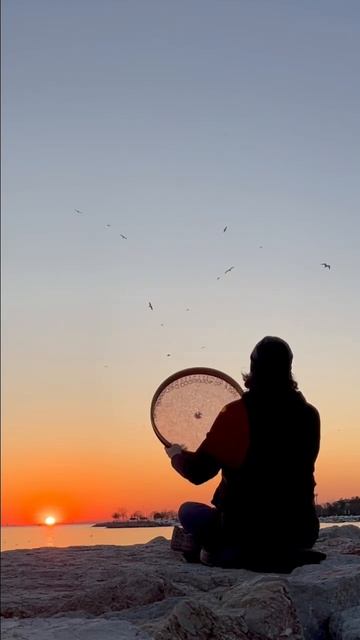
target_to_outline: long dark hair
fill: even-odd
[[[275,390],[281,392],[298,391],[298,383],[294,378],[292,372],[287,372],[287,375],[277,375],[277,372],[274,372],[274,375],[266,375],[260,370],[255,370],[248,373],[242,373],[245,388],[249,391],[264,392],[271,391],[271,392]]]

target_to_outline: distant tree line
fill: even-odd
[[[127,516],[128,516],[126,509],[119,507],[118,510],[113,513],[111,517],[114,519],[112,520],[120,520],[124,521],[127,520]]]
[[[155,520],[172,520],[177,519],[177,511],[171,510],[166,510],[164,511],[155,511],[151,513],[151,517]]]
[[[358,496],[348,498],[341,498],[335,502],[329,503],[325,503],[321,505],[316,505],[317,516],[327,517],[325,516],[356,515],[360,515],[360,497]]]
[[[117,521],[138,520],[146,520],[150,519],[157,520],[172,520],[177,519],[177,512],[172,510],[152,511],[149,515],[145,515],[142,511],[138,510],[128,514],[127,510],[119,507],[111,516],[113,520]]]

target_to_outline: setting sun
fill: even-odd
[[[52,516],[47,516],[44,521],[45,524],[49,526],[51,526],[55,524],[56,522],[55,518]]]

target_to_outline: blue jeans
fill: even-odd
[[[190,533],[199,547],[211,548],[219,545],[221,534],[221,521],[219,511],[215,508],[201,503],[193,502],[187,502],[181,505],[178,515],[180,522],[186,533]]]
[[[239,559],[239,548],[224,543],[222,520],[220,512],[215,508],[201,503],[193,502],[186,502],[179,508],[179,520],[186,533],[190,533],[193,537],[195,542],[198,546],[198,550],[188,553],[184,553],[184,557],[191,562],[199,562],[201,547],[211,553],[215,564],[218,566],[229,567],[238,565]]]
[[[231,543],[225,541],[221,515],[217,509],[201,503],[193,502],[185,502],[179,509],[179,520],[186,533],[191,533],[199,550],[183,554],[189,562],[199,562],[201,547],[211,553],[213,562],[216,566],[229,567],[241,567],[255,571],[289,573],[296,567],[304,564],[317,563],[326,558],[325,554],[318,552],[301,549],[302,544],[295,548],[288,548],[286,544],[276,545],[270,544],[263,546],[261,538],[257,538],[251,543],[242,541],[239,545]]]

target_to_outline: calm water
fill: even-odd
[[[89,546],[98,545],[129,545],[147,542],[160,535],[170,540],[172,533],[173,527],[166,527],[117,529],[95,528],[88,524],[84,525],[56,525],[52,527],[42,526],[33,526],[15,527],[9,526],[1,527],[1,551],[45,547]],[[321,528],[335,525],[322,523]],[[360,523],[350,523],[355,525],[360,527]]]
[[[91,526],[91,524],[79,525],[56,525],[51,527],[45,526],[21,526],[17,527],[9,526],[1,527],[1,551],[17,549],[26,549],[42,547],[55,547],[105,545],[129,545],[147,542],[155,537],[160,536],[170,539],[172,534],[173,527],[133,528],[109,529]]]

